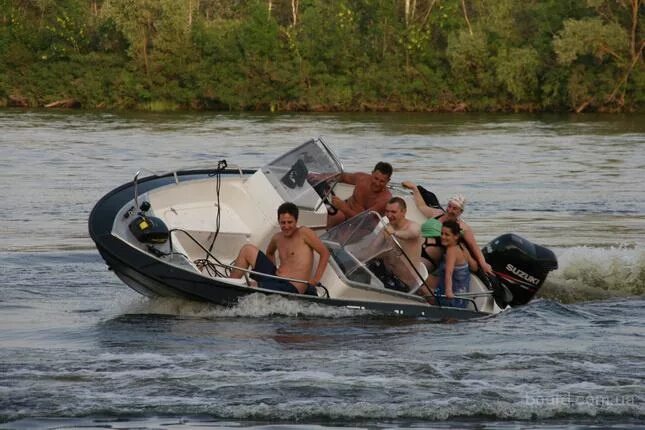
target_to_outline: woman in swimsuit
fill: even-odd
[[[445,249],[444,259],[440,263],[436,275],[431,276],[429,282],[430,286],[434,291],[434,296],[445,296],[445,299],[440,299],[440,304],[457,307],[466,307],[468,301],[460,299],[455,299],[455,294],[468,293],[470,286],[470,277],[471,275],[469,266],[475,263],[465,247],[461,246],[460,241],[460,224],[453,220],[444,221],[441,231],[441,242]]]

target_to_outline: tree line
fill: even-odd
[[[88,109],[189,109],[287,111],[639,111],[644,98],[645,81],[642,0],[104,0],[0,0],[0,106],[78,106]]]

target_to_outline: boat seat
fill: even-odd
[[[192,231],[213,232],[217,230],[216,220],[217,212],[215,205],[211,202],[198,202],[190,204],[183,204],[179,206],[170,207],[163,210],[161,216],[169,227]],[[220,233],[238,234],[250,237],[252,233],[250,229],[237,213],[227,205],[220,204],[221,211],[220,216],[221,220]]]
[[[417,265],[417,270],[421,277],[416,284],[410,291],[411,295],[417,292],[424,284],[424,280],[428,278],[429,274],[427,268],[423,262],[419,262]]]
[[[419,262],[417,265],[417,269],[419,274],[420,274],[422,279],[420,279],[418,284],[416,285],[422,285],[424,280],[428,278],[429,274],[429,273],[426,266],[423,262]]]

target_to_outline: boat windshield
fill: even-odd
[[[321,206],[325,198],[329,195],[339,179],[343,171],[342,165],[330,149],[319,138],[310,140],[281,156],[262,168],[263,173],[285,201],[292,202],[301,208],[315,211]]]
[[[326,245],[346,276],[351,279],[353,273],[366,270],[367,264],[374,259],[396,249],[395,243],[382,232],[385,224],[377,212],[364,212],[338,225],[321,235],[321,239]]]

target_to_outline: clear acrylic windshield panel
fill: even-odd
[[[366,211],[334,227],[322,235],[321,239],[327,246],[337,262],[341,262],[341,267],[346,276],[350,276],[355,270],[364,267],[370,260],[389,253],[396,247],[390,237],[383,232],[384,225],[378,213]]]
[[[283,155],[267,165],[262,170],[270,182],[284,200],[295,204],[300,208],[315,210],[322,204],[322,198],[329,193],[342,173],[342,166],[333,154],[320,139],[312,139]]]

